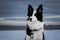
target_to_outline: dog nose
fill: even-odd
[[[30,21],[32,21],[32,18],[30,18]]]

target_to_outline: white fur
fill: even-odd
[[[44,27],[43,23],[44,24],[45,23],[41,22],[37,21],[38,22],[32,22],[28,21],[29,28],[33,30],[34,29],[39,29]]]
[[[33,22],[37,21],[36,17],[34,15],[36,12],[36,10],[34,10],[33,15],[29,18],[32,18],[32,22]]]
[[[27,35],[26,38],[26,40],[43,40],[43,34],[42,34],[44,31],[44,22],[42,22],[38,21],[36,17],[33,15],[37,12],[35,11],[34,11],[32,16],[29,18],[32,18],[32,22],[30,21],[27,22],[28,25],[31,30],[36,29],[39,31],[35,31],[31,32],[34,34],[30,36]],[[39,28],[40,30],[38,30]],[[41,28],[42,29],[40,29],[40,28]],[[34,38],[31,38],[32,37]]]
[[[36,17],[34,15],[36,12],[36,10],[34,10],[33,15],[29,18],[32,18],[32,22],[28,21],[27,23],[29,26],[29,28],[33,30],[33,29],[37,29],[42,28],[45,26],[43,24],[45,23],[43,22],[38,21]]]

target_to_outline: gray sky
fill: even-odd
[[[57,24],[60,25],[60,0],[0,0],[0,25],[4,25],[5,23],[6,25],[10,25],[11,23],[12,25],[17,25],[17,23],[19,24],[18,22],[22,23],[22,24],[27,22],[25,22],[26,21],[26,17],[27,17],[26,15],[27,15],[27,12],[28,11],[27,9],[29,4],[31,4],[33,6],[34,9],[37,9],[37,8],[40,4],[43,4],[43,9],[44,9],[43,12],[44,13],[44,22],[45,22],[45,24]],[[15,22],[16,24],[14,24]],[[13,24],[12,24],[13,23]]]

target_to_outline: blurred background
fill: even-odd
[[[44,22],[45,23],[44,27],[45,31],[44,32],[45,36],[45,40],[60,40],[59,36],[60,38],[60,0],[0,0],[0,40],[24,40],[26,33],[25,29],[26,31],[26,23],[28,22],[26,22],[28,10],[28,6],[29,4],[33,6],[32,7],[36,10],[39,5],[42,4],[43,6]]]

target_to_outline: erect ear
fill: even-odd
[[[31,5],[28,5],[28,12],[27,16],[31,16],[33,13],[33,9]]]
[[[38,12],[40,13],[44,11],[43,10],[42,4],[38,6],[37,11]]]

